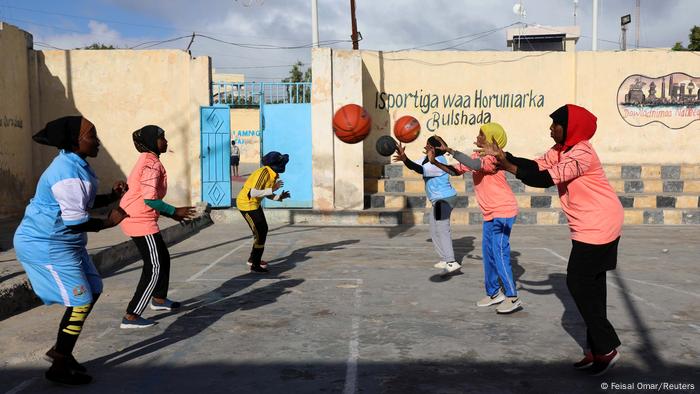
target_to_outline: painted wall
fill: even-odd
[[[131,139],[131,132],[145,125],[155,124],[165,128],[170,150],[160,157],[168,171],[169,185],[167,200],[176,205],[192,204],[201,200],[199,107],[210,103],[211,61],[206,57],[192,59],[185,52],[174,50],[133,51],[119,50],[33,51],[31,34],[4,23],[0,23],[0,101],[0,217],[20,215],[34,191],[39,177],[57,154],[56,149],[33,143],[30,137],[48,122],[61,116],[82,114],[95,124],[102,143],[99,157],[89,160],[100,178],[100,192],[110,191],[113,181],[126,178],[138,156]]]
[[[189,204],[200,200],[200,167],[199,106],[209,104],[210,59],[206,57],[191,59],[185,52],[173,50],[133,51],[127,50],[75,50],[71,51],[38,51],[36,64],[39,83],[40,98],[38,107],[40,126],[57,117],[80,113],[95,124],[102,143],[101,154],[90,162],[101,180],[100,191],[108,191],[115,180],[126,178],[138,156],[131,139],[131,132],[150,123],[164,128],[169,144],[169,151],[160,157],[168,173],[168,201],[176,205]],[[55,150],[37,146],[35,150],[36,174],[40,174],[55,155]]]
[[[245,82],[245,76],[246,75],[242,74],[219,73],[216,69],[213,69],[212,80],[213,82],[217,82],[238,83]]]
[[[260,112],[258,108],[231,108],[230,113],[231,137],[236,140],[236,144],[239,146],[241,155],[241,163],[260,164],[260,138],[261,134],[260,125]]]
[[[700,142],[700,97],[695,98],[700,88],[700,70],[697,53],[648,50],[629,52],[432,52],[411,51],[390,53],[370,51],[355,52],[320,49],[312,51],[313,70],[312,112],[314,179],[314,207],[318,209],[360,209],[362,197],[353,192],[360,183],[356,162],[361,156],[364,163],[387,164],[391,159],[379,155],[375,148],[376,140],[383,135],[391,135],[394,121],[405,114],[417,117],[423,129],[417,140],[407,145],[408,157],[419,159],[428,136],[439,134],[453,147],[470,152],[481,124],[491,121],[502,123],[509,135],[508,151],[527,157],[538,156],[551,147],[549,114],[561,105],[572,103],[586,107],[598,117],[598,131],[592,141],[604,163],[627,164],[689,164],[700,163],[697,147]],[[685,86],[687,105],[661,112],[654,107],[645,107],[637,111],[660,119],[645,126],[635,127],[634,121],[623,119],[622,98],[631,96],[636,74],[648,76],[647,85],[654,77],[657,85],[675,75],[675,84]],[[334,138],[331,127],[333,114],[341,105],[360,102],[370,112],[373,121],[372,132],[361,144],[347,145]],[[362,76],[355,74],[353,58],[361,55]],[[654,97],[647,86],[641,95],[647,98]],[[661,120],[659,113],[670,113],[672,118]],[[670,125],[683,127],[673,129],[663,125]],[[657,98],[662,86],[657,86]]]
[[[623,86],[619,86],[632,74],[640,74],[654,78],[677,72],[681,72],[695,77],[695,83],[700,85],[700,54],[689,52],[658,51],[602,52],[583,52],[577,54],[577,65],[576,102],[592,111],[598,118],[599,130],[593,141],[602,160],[613,163],[650,163],[695,164],[700,163],[700,105],[688,106],[685,111],[679,111],[675,108],[671,117],[660,117],[652,116],[644,118],[654,123],[641,127],[635,127],[627,123],[621,114],[625,108],[617,105],[618,89],[628,93],[631,80]],[[694,91],[694,96],[699,104],[698,87]],[[687,78],[680,79],[677,75],[675,83],[683,83]],[[676,127],[687,126],[673,130],[660,122]],[[661,85],[656,87],[656,96],[660,96]],[[648,93],[648,85],[643,87],[644,93]],[[653,109],[648,108],[644,110],[648,113]],[[677,116],[680,112],[686,112],[681,116]],[[668,97],[668,85],[665,93]],[[663,107],[654,107],[657,111]]]
[[[328,48],[313,48],[312,53],[312,83],[311,106],[312,117],[311,121],[312,127],[312,167],[313,189],[313,209],[327,211],[335,210],[335,182],[334,137],[331,125],[331,120],[333,116],[333,79],[332,50]]]
[[[31,137],[33,129],[30,110],[29,50],[32,46],[32,36],[25,32],[0,21],[0,217],[17,215],[22,212],[27,202],[34,192],[35,185],[32,172],[32,142]]]
[[[347,144],[335,138],[332,130],[331,121],[334,112],[345,104],[363,102],[362,75],[362,59],[358,51],[339,51],[323,48],[312,50],[313,69],[311,106],[312,110],[312,165],[314,210],[358,210],[363,209],[364,188],[363,143]],[[333,75],[343,75],[342,79],[334,79]]]
[[[545,56],[519,52],[443,52],[438,56],[430,52],[413,51],[396,53],[362,52],[365,69],[363,84],[365,108],[372,114],[374,128],[364,144],[365,162],[387,163],[388,159],[376,154],[375,145],[378,136],[392,134],[393,122],[404,114],[414,116],[421,124],[421,133],[417,140],[407,145],[407,153],[410,158],[419,159],[428,136],[439,134],[452,147],[471,152],[480,124],[492,121],[501,123],[509,133],[508,149],[524,156],[531,156],[542,152],[551,145],[548,131],[549,119],[547,115],[561,103],[566,103],[574,97],[575,75],[571,72],[575,64],[575,54],[562,52],[549,53]]]
[[[439,134],[453,147],[471,151],[480,124],[492,121],[502,123],[509,135],[508,150],[527,157],[541,154],[553,144],[548,131],[551,120],[547,115],[563,104],[574,103],[589,108],[598,118],[598,131],[592,141],[603,161],[610,163],[698,163],[697,147],[700,139],[700,122],[694,122],[681,129],[673,130],[658,123],[642,127],[634,127],[623,120],[618,109],[618,89],[631,74],[642,74],[654,77],[679,72],[700,77],[698,54],[657,50],[626,52],[444,52],[439,53],[414,51],[393,53],[363,51],[363,104],[373,117],[373,131],[364,143],[365,162],[386,164],[389,160],[377,154],[374,145],[379,136],[390,134],[395,120],[404,115],[412,115],[420,121],[422,128],[420,137],[407,148],[408,157],[419,157],[428,135]],[[700,107],[684,113],[692,119],[700,120]]]

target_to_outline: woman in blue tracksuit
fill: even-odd
[[[128,188],[123,180],[115,183],[111,194],[96,195],[98,179],[86,159],[97,156],[100,143],[93,123],[80,116],[62,117],[48,123],[45,128],[32,137],[36,143],[57,147],[60,152],[40,177],[35,194],[26,209],[23,219],[15,233],[14,242],[17,257],[25,270],[34,291],[45,304],[61,303],[67,308],[60,322],[56,343],[45,355],[53,362],[45,376],[49,381],[72,385],[88,384],[92,378],[71,354],[86,319],[102,290],[102,281],[86,250],[87,237],[85,233],[115,226],[126,217],[126,213],[119,208],[112,210],[106,219],[91,218],[88,209],[106,206],[118,200]]]
[[[408,168],[422,175],[425,183],[425,189],[427,197],[432,204],[430,219],[430,229],[432,241],[435,249],[440,258],[439,262],[433,266],[442,270],[443,275],[455,272],[461,269],[461,264],[455,260],[450,225],[451,212],[455,208],[457,200],[457,193],[450,183],[449,178],[450,174],[432,163],[427,156],[418,161],[412,161],[407,157],[403,145],[399,144],[396,148],[397,154],[392,161],[401,161]],[[431,149],[435,151],[434,159],[447,167],[454,174],[458,173],[452,166],[447,166],[447,161],[444,156],[445,151],[439,149],[442,145],[435,136],[430,136],[427,141],[425,148],[426,152]]]

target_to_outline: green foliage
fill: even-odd
[[[689,43],[687,48],[683,46],[681,42],[676,42],[672,49],[672,50],[677,51],[700,51],[700,26],[695,25],[694,27],[690,29],[689,39]]]
[[[681,42],[676,42],[674,46],[671,49],[671,50],[676,51],[686,51],[687,49],[683,46]]]
[[[312,78],[312,71],[310,67],[303,71],[302,72],[303,64],[301,61],[297,61],[292,67],[289,73],[289,77],[282,79],[282,82],[288,83],[311,82]],[[311,91],[309,87],[291,86],[287,88],[289,100],[298,100],[301,102],[310,102]]]
[[[691,34],[690,32],[689,37],[690,42],[688,46],[688,50],[693,51],[700,51],[700,26],[695,25],[691,30]]]
[[[312,73],[310,67],[305,70],[307,71],[302,71],[303,64],[301,61],[297,61],[292,67],[292,68],[289,72],[289,77],[282,79],[282,82],[311,82]]]
[[[94,43],[90,45],[82,48],[80,49],[95,50],[103,50],[118,49],[111,45],[105,45],[101,43]]]

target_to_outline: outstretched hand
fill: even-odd
[[[396,149],[397,155],[392,158],[392,161],[397,162],[406,160],[405,148],[402,143],[399,142],[396,147]]]
[[[443,151],[448,152],[449,150],[449,148],[445,141],[439,136],[434,136],[436,140],[440,143],[440,146],[436,148],[438,148]]]
[[[107,218],[107,228],[112,227],[118,225],[122,221],[129,216],[121,207],[117,207],[109,211]]]
[[[480,156],[483,157],[489,155],[494,156],[498,161],[500,163],[507,161],[506,158],[505,153],[498,145],[495,141],[489,142],[484,142],[480,148],[475,151],[478,151]]]
[[[428,145],[425,149],[425,153],[430,163],[435,163],[435,147]]]
[[[112,193],[115,197],[120,198],[128,191],[128,185],[125,181],[121,180],[117,181],[113,184]]]
[[[188,220],[193,218],[196,212],[195,208],[191,206],[188,206],[184,207],[179,207],[175,208],[175,211],[171,218],[177,221],[179,221]]]
[[[281,201],[287,198],[291,197],[291,196],[289,191],[282,191],[282,193],[280,195],[279,201]]]

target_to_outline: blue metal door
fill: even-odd
[[[263,103],[262,108],[262,130],[261,151],[262,155],[275,150],[289,155],[289,162],[284,173],[279,176],[284,182],[283,190],[291,192],[291,197],[281,202],[264,199],[262,204],[266,207],[305,208],[312,208],[312,173],[311,108],[311,104],[307,103],[279,104],[271,104]]]
[[[200,112],[201,136],[201,166],[202,200],[207,202],[213,207],[231,207],[231,202],[230,147],[230,114],[228,105],[218,105],[210,107],[201,107]]]

